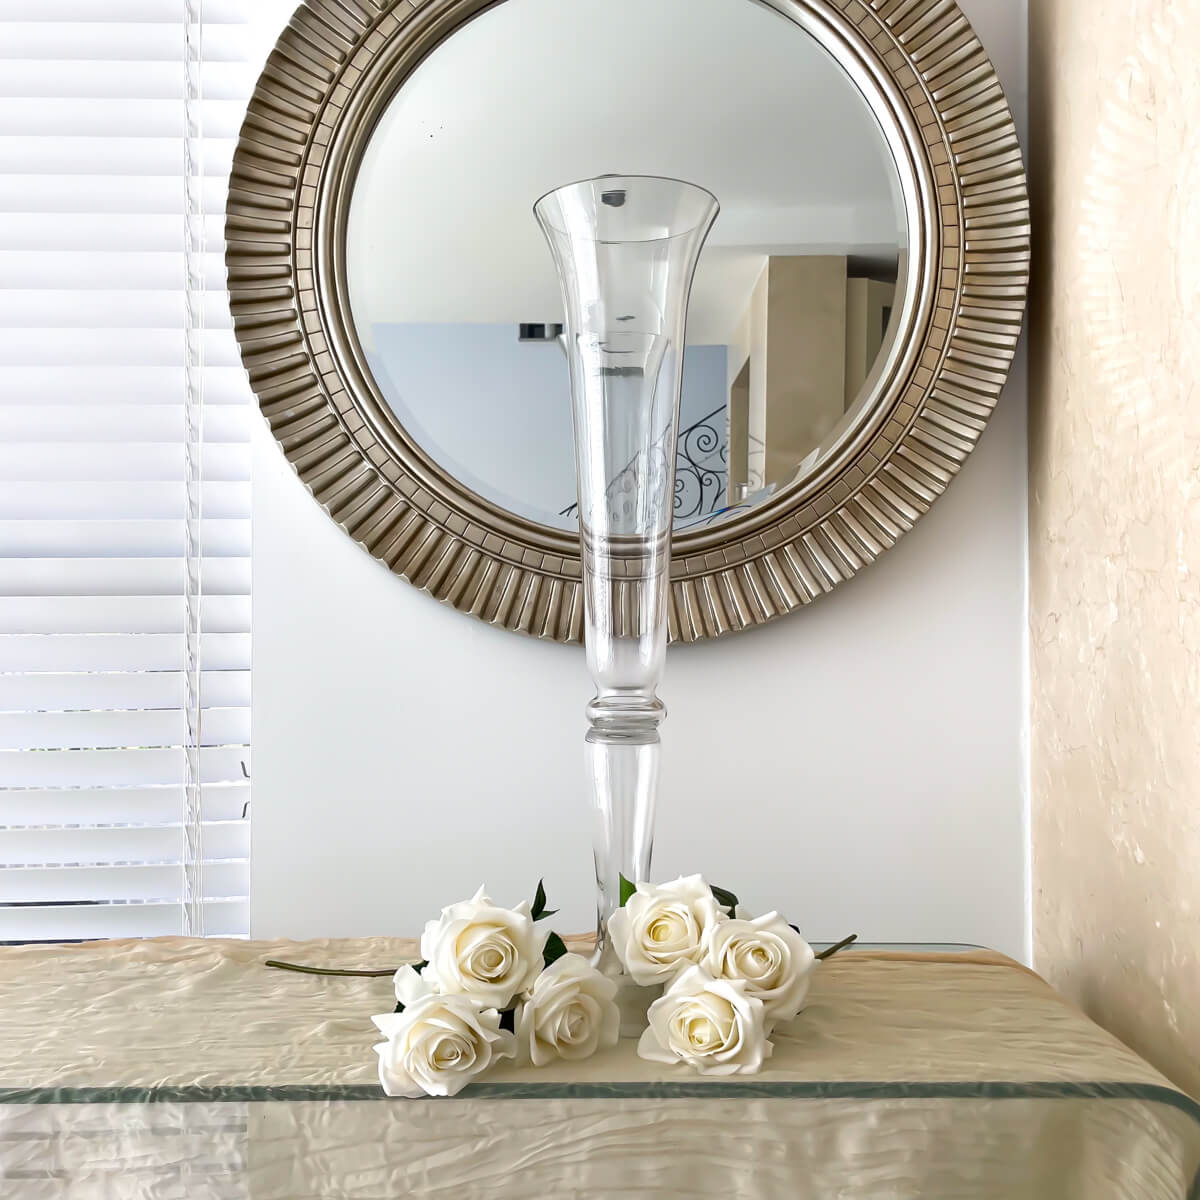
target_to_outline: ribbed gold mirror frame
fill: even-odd
[[[814,600],[867,565],[912,527],[950,482],[983,430],[1008,373],[1020,331],[1029,277],[1030,229],[1026,180],[1011,113],[989,60],[954,0],[763,0],[822,42],[872,104],[898,164],[909,218],[908,278],[898,345],[877,381],[874,402],[811,476],[729,523],[675,536],[669,625],[672,639],[691,641],[761,624]],[[283,32],[258,82],[236,149],[227,210],[227,264],[236,338],[263,412],[292,466],[316,499],[355,541],[415,585],[486,622],[543,638],[579,642],[583,623],[578,539],[499,510],[440,469],[400,428],[371,379],[349,317],[345,272],[346,221],[355,172],[374,124],[397,88],[428,53],[469,19],[505,0],[304,0]]]

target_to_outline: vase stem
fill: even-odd
[[[602,957],[605,947],[607,921],[620,904],[620,883],[622,876],[632,882],[648,879],[653,845],[660,744],[657,732],[641,742],[632,738],[619,739],[593,728],[587,735],[586,748],[592,815],[593,846],[597,889],[597,954]]]

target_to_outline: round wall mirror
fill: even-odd
[[[352,537],[404,578],[463,611],[502,627],[554,640],[579,641],[583,617],[568,378],[560,337],[564,314],[552,262],[531,210],[538,197],[566,183],[608,173],[674,176],[710,190],[722,208],[702,255],[691,297],[683,373],[669,620],[672,638],[692,641],[760,624],[829,592],[892,546],[946,489],[983,430],[1012,362],[1025,306],[1030,236],[1025,174],[1011,114],[988,58],[954,0],[302,0],[266,64],[237,144],[227,211],[227,264],[236,335],[256,394],[280,446],[310,491]]]
[[[345,255],[351,322],[388,413],[438,466],[497,507],[544,526],[572,532],[577,526],[568,372],[560,336],[564,317],[556,274],[530,209],[538,197],[567,181],[607,173],[666,175],[698,183],[718,197],[722,211],[704,249],[689,308],[676,468],[675,529],[709,528],[780,494],[815,469],[865,408],[880,403],[876,365],[894,346],[908,250],[908,217],[895,158],[867,99],[827,50],[779,11],[740,0],[506,0],[445,40],[421,62],[386,106],[366,143],[350,196]]]

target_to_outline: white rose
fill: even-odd
[[[496,1009],[479,1010],[466,996],[429,994],[408,1006],[403,1013],[379,1015],[372,1019],[387,1040],[374,1046],[379,1058],[379,1079],[386,1095],[415,1098],[423,1094],[434,1096],[453,1096],[496,1060],[515,1056],[515,1036],[499,1028],[500,1016]]]
[[[807,994],[811,975],[816,960],[810,945],[775,912],[755,919],[732,919],[710,927],[701,964],[715,978],[746,981],[746,994],[763,1001],[766,1023],[791,1020],[800,1012]]]
[[[648,1010],[649,1024],[638,1044],[638,1056],[651,1061],[670,1063],[681,1061],[708,1075],[727,1075],[757,1072],[774,1048],[767,1039],[763,1003],[747,994],[745,981],[715,980],[702,967],[693,967],[686,970]]]
[[[594,968],[581,955],[568,953],[541,971],[518,1015],[516,1029],[518,1045],[527,1053],[534,1066],[542,1066],[556,1058],[579,1060],[590,1057],[598,1048],[615,1046],[619,1036],[620,1012],[615,1001],[617,983]]]
[[[422,974],[435,992],[465,995],[481,1008],[507,1009],[518,995],[530,988],[543,966],[543,950],[548,933],[539,933],[531,917],[528,902],[511,909],[496,907],[481,888],[473,899],[443,909],[440,919],[427,923],[420,942],[422,957],[429,962]]]
[[[698,962],[702,955],[705,935],[713,925],[726,919],[703,878],[697,874],[660,886],[639,883],[629,900],[608,919],[608,936],[627,973],[639,985],[651,985],[671,980],[683,969]]]

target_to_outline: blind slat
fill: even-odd
[[[99,547],[116,557],[174,557],[186,554],[185,522],[168,520],[114,520],[60,521],[43,519],[24,521],[5,521],[0,532],[0,556],[34,558],[70,557],[74,554],[94,554]],[[222,520],[207,519],[200,522],[201,545],[205,554],[217,557],[248,556],[250,540],[248,522],[236,519]]]
[[[112,137],[112,130],[120,130],[123,137],[155,137],[176,140],[186,121],[185,99],[182,94],[176,99],[46,95],[27,96],[0,94],[0,135],[13,130],[19,137],[85,137],[98,139]],[[206,99],[198,106],[205,140],[227,141],[236,139],[245,107],[235,99]]]
[[[45,671],[53,674],[65,671],[163,671],[179,667],[185,652],[184,634],[108,634],[85,635],[62,633],[58,634],[0,634],[0,673]],[[248,669],[250,662],[250,634],[244,633],[203,634],[201,638],[201,659],[207,669],[216,671]]]
[[[176,290],[70,290],[5,288],[0,281],[0,323],[11,329],[40,329],[53,322],[55,328],[85,330],[186,329],[188,318],[184,295]],[[206,330],[213,331],[233,328],[229,307],[220,296],[206,295],[197,307],[203,314]]]
[[[184,371],[179,363],[153,366],[125,364],[93,366],[61,364],[13,366],[0,363],[0,405],[69,402],[78,406],[115,404],[129,406],[176,405],[184,387]],[[219,367],[207,363],[203,372],[206,417],[215,407],[237,405],[248,406],[250,400],[242,366]]]
[[[177,209],[151,213],[135,209],[84,213],[68,211],[50,214],[32,206],[26,210],[9,209],[0,228],[0,251],[77,251],[90,252],[105,245],[144,252],[178,253],[181,206]],[[202,220],[208,254],[225,252],[222,214],[209,212]],[[223,297],[205,297],[223,307]],[[172,180],[172,191],[178,190],[178,184]]]
[[[178,24],[181,18],[178,7],[160,0],[106,0],[102,6],[94,0],[0,0],[0,22],[29,20],[36,16],[39,23],[66,22],[159,23]],[[204,27],[217,23],[243,24],[248,20],[244,0],[206,0],[201,14]]]
[[[181,749],[141,749],[34,751],[0,751],[0,787],[21,788],[63,788],[67,787],[172,785],[185,778],[184,753]],[[248,770],[248,750],[244,747],[203,747],[199,753],[201,781],[205,783],[237,782],[245,777],[244,767]]]
[[[0,359],[11,365],[55,365],[63,363],[86,365],[172,365],[179,361],[186,349],[184,329],[146,327],[134,329],[72,328],[68,331],[41,327],[0,328]],[[233,330],[204,330],[200,338],[206,361],[215,366],[235,365],[239,361]],[[109,265],[109,280],[120,266],[118,261]]]
[[[186,607],[184,598],[179,596],[87,597],[40,596],[35,598],[0,596],[0,634],[136,634],[159,633],[181,634],[185,631]],[[242,633],[250,628],[250,605],[248,596],[215,596],[206,598],[201,610],[201,628],[206,633]]]
[[[133,519],[175,518],[182,510],[185,503],[184,481],[58,481],[20,480],[11,482],[0,480],[0,520]],[[206,480],[202,485],[202,511],[211,519],[248,518],[250,514],[250,485],[248,480]]]
[[[45,440],[48,422],[61,440],[59,444],[78,443],[132,443],[183,442],[186,435],[185,405],[87,405],[42,403],[28,405],[12,404],[0,407],[0,440],[7,442],[39,442]],[[225,443],[246,443],[252,417],[249,408],[226,406],[205,412],[204,446]]]
[[[99,901],[129,900],[180,901],[182,888],[181,863],[177,849],[174,863],[128,864],[101,866],[25,867],[13,866],[0,870],[0,907],[15,901],[49,903],[57,901]],[[238,865],[206,861],[204,872],[205,894],[213,899],[244,895],[243,873]],[[5,918],[0,914],[0,929]]]
[[[41,867],[59,865],[114,865],[132,862],[149,863],[170,863],[179,861],[182,825],[176,824],[145,827],[102,827],[47,829],[30,828],[0,829],[0,866]],[[249,827],[245,821],[206,823],[204,827],[205,856],[210,861],[222,861],[245,857],[248,850]]]
[[[18,827],[61,827],[130,824],[177,824],[184,807],[183,787],[176,785],[143,787],[12,790],[5,795],[5,811],[10,825]],[[251,788],[246,781],[208,785],[202,788],[202,814],[204,822],[241,821],[248,815]]]
[[[186,589],[186,564],[184,558],[164,558],[130,559],[77,558],[39,559],[0,559],[0,594],[18,596],[54,595],[59,596],[119,596],[139,594],[148,596],[177,595]],[[250,589],[250,565],[248,559],[208,558],[200,564],[203,595],[247,595]]]
[[[58,136],[26,137],[0,133],[0,172],[63,174],[94,174],[131,176],[158,175],[183,176],[187,161],[182,140],[177,138],[113,136],[103,138]],[[195,169],[206,175],[228,175],[232,166],[233,140],[205,141],[195,150],[199,158]]]
[[[0,475],[10,481],[34,481],[55,480],[89,482],[136,480],[171,482],[181,479],[184,467],[184,447],[182,443],[131,443],[106,446],[101,456],[91,446],[27,441],[19,445],[0,444]],[[247,445],[208,444],[204,451],[206,479],[238,482],[249,478],[249,450]]]
[[[177,219],[186,212],[186,199],[178,178],[169,175],[126,177],[114,175],[44,174],[12,173],[0,174],[0,211],[16,213],[71,214],[87,219],[104,214],[171,214]],[[222,177],[205,178],[200,185],[204,214],[221,214],[227,181]],[[0,71],[0,88],[6,74]]]
[[[185,274],[185,258],[182,252],[146,251],[133,248],[95,247],[89,251],[50,251],[0,250],[0,278],[8,288],[105,291],[112,288],[118,277],[123,289],[168,290],[181,287]],[[215,251],[199,255],[206,289],[217,290],[225,286],[226,272],[223,255]],[[178,358],[149,363],[137,357],[102,361],[87,360],[97,366],[179,366]],[[77,356],[66,354],[60,358],[30,362],[24,359],[10,365],[69,366]],[[219,364],[210,355],[205,365],[235,367],[241,362],[235,358]]]
[[[11,907],[0,906],[0,942],[53,941],[100,938],[154,937],[180,933],[180,905],[177,899],[152,904],[140,903],[15,906]],[[248,927],[248,903],[243,897],[219,901],[214,899],[205,903],[206,929],[209,936],[244,936]]]
[[[43,712],[144,709],[180,707],[185,703],[185,677],[177,661],[172,669],[163,671],[55,672],[0,674],[0,712]],[[209,669],[201,672],[201,705],[217,707],[248,707],[250,702],[250,671],[244,668],[221,671]]]
[[[42,20],[40,7],[26,7],[21,14],[27,19],[5,19],[0,27],[0,59],[33,60],[41,59],[121,62],[133,72],[143,63],[166,62],[180,69],[184,64],[185,34],[179,8],[175,7],[176,20],[139,21],[95,20],[96,3],[92,5],[91,21]],[[240,61],[244,56],[244,36],[238,28],[206,20],[203,32],[205,60],[209,62]]]
[[[27,750],[141,748],[172,748],[187,745],[189,736],[188,722],[180,708],[160,710],[139,711],[0,714],[0,750]],[[205,746],[249,745],[249,713],[247,709],[206,709],[202,717],[200,743]]]

